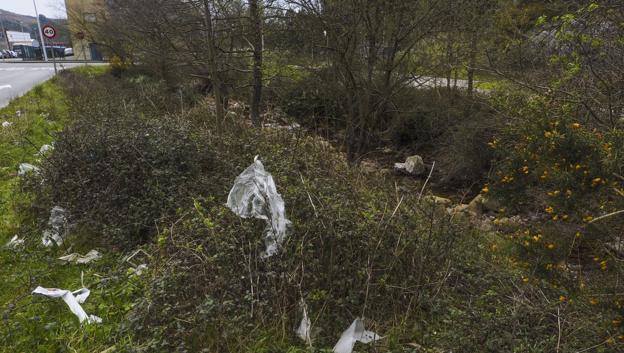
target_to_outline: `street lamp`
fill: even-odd
[[[44,59],[47,63],[48,59],[47,54],[45,46],[45,42],[43,37],[41,25],[39,15],[37,9],[36,2],[37,1],[33,0],[33,3],[36,15],[38,28],[40,38]]]

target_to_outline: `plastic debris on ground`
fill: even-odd
[[[39,154],[44,155],[49,152],[53,150],[55,148],[51,145],[45,144],[43,145],[42,145],[39,151]]]
[[[256,155],[255,162],[237,177],[233,186],[228,196],[227,205],[234,213],[243,218],[254,218],[266,220],[267,225],[263,233],[266,249],[262,256],[265,258],[275,255],[278,251],[280,246],[286,238],[292,223],[285,217],[285,207],[284,202],[281,196],[277,191],[273,178],[270,173],[266,172],[262,163]]]
[[[96,250],[90,250],[86,255],[82,255],[77,253],[73,253],[59,258],[59,260],[69,263],[82,264],[87,264],[94,261],[98,260],[102,257],[101,253]]]
[[[140,264],[140,265],[128,269],[128,273],[132,275],[133,276],[141,276],[144,272],[148,270],[148,266],[145,264]]]
[[[54,206],[51,211],[49,220],[48,224],[50,228],[44,231],[43,234],[42,242],[44,246],[49,247],[55,244],[61,246],[64,240],[63,237],[66,232],[68,226],[68,222],[67,217],[68,212],[64,209],[58,206]]]
[[[353,348],[356,342],[360,342],[366,344],[383,338],[379,336],[374,332],[365,330],[363,318],[356,318],[347,330],[343,332],[337,344],[333,347],[333,352],[338,353],[352,353]]]
[[[39,286],[31,293],[44,296],[51,298],[61,298],[68,306],[74,315],[76,315],[81,323],[86,320],[88,324],[95,323],[101,323],[102,319],[94,315],[88,315],[84,310],[80,304],[84,303],[90,294],[89,289],[85,288],[72,292],[67,290],[52,288],[44,288]]]
[[[19,165],[18,172],[18,176],[20,176],[21,177],[26,175],[31,172],[36,173],[40,172],[39,171],[39,168],[31,164],[27,163],[22,163]]]
[[[13,124],[11,122],[5,121],[2,123],[2,127],[5,128],[9,127]]]
[[[311,321],[308,316],[307,311],[306,305],[302,303],[303,317],[299,326],[296,332],[299,338],[300,337],[308,346],[312,347],[311,332]]]
[[[10,248],[14,249],[24,244],[24,239],[19,239],[19,238],[16,234],[5,246],[9,248]]]

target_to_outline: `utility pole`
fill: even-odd
[[[41,25],[39,15],[37,9],[36,2],[37,1],[33,0],[33,3],[37,20],[38,30],[40,38],[40,41],[43,53],[43,54],[44,59],[47,63],[48,59],[45,44],[44,38],[43,37]]]

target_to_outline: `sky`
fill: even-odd
[[[64,6],[64,0],[35,0],[36,2],[39,13],[51,18],[66,18],[66,14]],[[9,11],[20,14],[26,15],[35,16],[35,12],[32,0],[0,0],[0,9]]]

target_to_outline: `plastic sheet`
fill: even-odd
[[[7,128],[11,126],[12,124],[11,122],[5,121],[2,123],[2,127],[5,128]]]
[[[83,288],[74,292],[71,292],[67,290],[52,288],[44,288],[39,286],[31,293],[53,298],[60,298],[67,304],[69,308],[78,318],[81,324],[85,320],[89,323],[101,323],[102,319],[94,315],[88,315],[84,310],[80,304],[84,303],[90,294],[89,289]]]
[[[39,151],[40,154],[43,155],[44,155],[49,152],[53,150],[55,148],[51,145],[46,144],[42,145]]]
[[[84,256],[77,253],[73,253],[59,258],[59,260],[69,263],[82,264],[87,264],[94,261],[98,260],[103,256],[96,250],[91,250]]]
[[[54,206],[51,211],[49,220],[48,224],[50,228],[44,231],[43,234],[42,242],[44,246],[49,247],[55,244],[59,246],[63,244],[63,236],[65,235],[68,225],[67,214],[68,212],[64,209],[58,206]]]
[[[31,172],[36,173],[40,172],[39,171],[39,168],[31,164],[27,163],[22,163],[19,165],[18,172],[18,176],[20,176],[21,177],[26,175]]]
[[[19,238],[16,234],[8,243],[7,241],[6,247],[14,249],[24,244],[24,239],[19,239]]]
[[[311,333],[311,321],[308,316],[307,311],[305,304],[302,305],[303,313],[303,317],[299,326],[296,332],[298,336],[299,337],[304,341],[305,341],[308,346],[312,346]]]
[[[270,173],[266,172],[263,165],[260,160],[256,157],[253,164],[240,174],[236,179],[233,187],[228,196],[227,205],[234,213],[243,218],[253,218],[262,219],[267,221],[267,225],[263,233],[266,247],[263,257],[269,257],[275,255],[278,251],[280,246],[286,238],[291,226],[291,222],[285,217],[285,206],[281,195],[277,192],[275,183]]]
[[[360,342],[366,344],[383,338],[379,336],[374,332],[365,330],[364,323],[363,319],[357,317],[353,322],[349,328],[342,334],[337,344],[333,347],[333,352],[338,353],[352,353],[353,348],[356,342]]]

